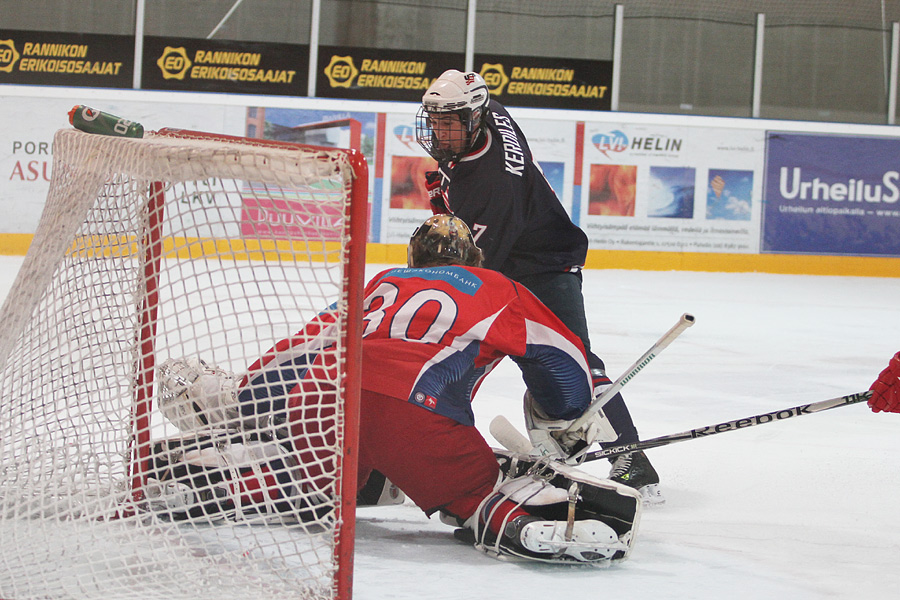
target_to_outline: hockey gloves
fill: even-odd
[[[569,429],[560,433],[558,437],[570,456],[583,449],[595,443],[615,441],[619,436],[601,408],[589,418],[582,427],[573,431]],[[605,383],[594,382],[593,399],[593,404],[611,384],[604,376]]]
[[[873,412],[892,412],[896,413],[900,412],[900,352],[897,352],[890,361],[887,367],[880,374],[877,379],[870,388],[873,393],[868,403]]]
[[[179,359],[167,359],[158,367],[159,387],[159,405],[164,416],[181,431],[189,432],[211,428],[237,427],[239,415],[234,376],[198,358],[188,357]]]
[[[429,171],[425,173],[425,183],[428,196],[433,214],[446,214],[449,212],[443,200],[441,189],[442,177],[440,171]]]
[[[574,421],[555,419],[547,416],[533,397],[530,391],[526,391],[524,399],[525,421],[529,437],[533,445],[540,450],[542,455],[548,455],[565,458],[596,442],[614,441],[618,436],[601,409],[597,412],[578,430],[569,430]],[[595,390],[595,398],[598,392],[602,394],[602,390]]]

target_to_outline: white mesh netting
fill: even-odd
[[[176,390],[162,389],[158,369],[165,361],[202,360],[203,374],[230,391],[253,361],[334,302],[338,324],[324,341],[340,367],[344,357],[348,290],[347,264],[349,199],[356,180],[344,152],[155,135],[140,140],[106,137],[63,129],[55,136],[53,178],[46,208],[28,256],[0,314],[0,598],[313,598],[335,596],[336,548],[341,526],[341,450],[345,440],[342,393],[315,397],[316,409],[302,412],[316,423],[286,432],[272,401],[255,412],[251,428],[238,419],[181,432],[159,412],[159,397],[165,393],[188,399],[175,376]],[[314,465],[298,463],[291,436],[316,434]],[[321,384],[343,388],[343,371]]]

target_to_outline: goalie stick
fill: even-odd
[[[591,405],[586,409],[582,416],[569,427],[570,432],[576,430],[580,427],[594,414],[598,411],[638,373],[677,337],[686,329],[694,324],[695,320],[693,315],[684,312],[675,325],[671,328],[624,373],[598,397],[592,401]],[[524,436],[502,415],[497,415],[490,425],[490,432],[500,444],[509,450],[524,454],[532,454],[536,451],[534,445]],[[584,448],[576,457],[586,452],[588,448]]]
[[[569,426],[568,431],[577,431],[617,393],[626,384],[676,338],[686,329],[694,324],[695,320],[693,315],[684,313],[673,327],[669,330],[648,350],[622,375],[598,397],[591,404],[578,419]]]
[[[699,438],[801,416],[867,401],[872,395],[872,391],[866,391],[812,403],[728,421],[675,434],[671,434],[633,443],[614,446],[586,453],[581,457],[574,456],[564,460],[569,464],[575,464],[613,457]],[[490,424],[490,433],[510,451],[528,454],[532,447],[527,438],[502,416],[498,416]]]

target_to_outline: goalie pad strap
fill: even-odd
[[[560,490],[561,502],[550,504],[528,506],[529,512],[551,520],[567,521],[569,512],[568,491],[573,482],[578,482],[580,489],[575,508],[575,519],[597,519],[611,526],[619,536],[636,532],[640,519],[642,506],[640,493],[635,489],[611,480],[594,477],[562,462],[502,450],[494,449],[505,482],[525,475],[539,477]]]

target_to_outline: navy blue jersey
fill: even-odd
[[[476,149],[459,161],[439,164],[442,175],[442,198],[446,209],[466,222],[485,256],[484,267],[498,271],[513,279],[528,275],[569,270],[584,265],[588,244],[586,234],[573,223],[538,166],[533,162],[530,149],[522,132],[502,105],[491,100],[485,130],[476,144]]]

